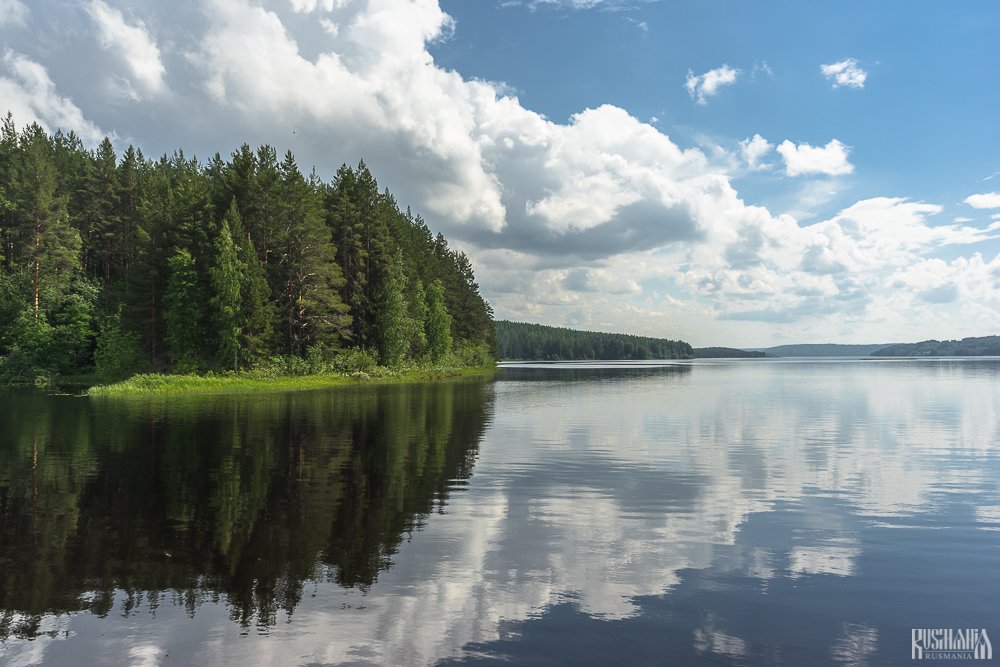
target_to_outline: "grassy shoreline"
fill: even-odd
[[[467,376],[491,374],[497,370],[496,366],[442,367],[423,367],[418,366],[398,369],[377,367],[365,372],[342,373],[329,372],[299,375],[285,375],[273,376],[251,371],[213,375],[195,375],[141,374],[113,384],[92,386],[87,392],[87,396],[122,397],[160,395],[218,394],[233,393],[306,390],[358,384],[387,384],[423,382]]]

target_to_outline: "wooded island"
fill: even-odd
[[[467,255],[451,249],[442,234],[434,235],[421,217],[400,209],[389,190],[382,191],[366,165],[342,166],[328,183],[314,171],[303,174],[290,151],[280,159],[272,146],[240,146],[227,162],[218,153],[204,164],[180,151],[153,161],[131,146],[118,157],[109,138],[90,151],[74,133],[50,135],[35,123],[18,132],[10,113],[0,126],[0,384],[43,383],[55,376],[94,371],[102,380],[117,380],[138,373],[199,373],[264,369],[271,375],[362,371],[377,364],[390,367],[412,362],[467,366],[491,365],[496,350],[492,310],[480,293]]]

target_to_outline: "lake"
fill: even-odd
[[[0,393],[0,665],[498,665],[502,664],[857,665],[911,664],[913,628],[986,628],[992,641],[1000,640],[1000,367],[998,359],[866,360],[828,359],[507,365],[494,379],[245,396],[126,400]]]

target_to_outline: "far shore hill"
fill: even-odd
[[[891,346],[891,344],[869,344],[865,345],[823,343],[819,344],[789,344],[764,348],[738,348],[718,347],[694,348],[695,358],[776,358],[780,357],[789,358],[820,357],[854,357],[877,356],[881,350]]]
[[[499,360],[545,360],[549,361],[598,359],[616,360],[718,358],[884,357],[975,356],[1000,356],[1000,336],[971,337],[958,340],[930,340],[914,343],[840,344],[833,343],[805,344],[788,344],[763,348],[758,347],[738,348],[717,346],[697,348],[684,341],[625,334],[579,330],[528,323],[499,320],[496,325]]]
[[[1000,356],[1000,336],[984,336],[945,341],[929,340],[916,343],[846,344],[823,343],[819,344],[789,344],[764,348],[721,348],[717,347],[703,348],[694,348],[695,358],[725,358],[780,357],[791,358],[814,357],[919,357],[942,356]]]
[[[799,358],[806,357],[918,357],[941,356],[1000,356],[1000,336],[984,336],[945,341],[929,340],[916,343],[846,344],[823,343],[819,344],[789,344],[764,348],[730,348],[722,347],[694,348],[695,358],[738,358],[771,357]]]

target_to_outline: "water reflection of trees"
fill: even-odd
[[[194,612],[206,600],[226,599],[233,619],[246,627],[274,625],[280,610],[292,615],[309,580],[333,580],[345,587],[368,587],[387,566],[404,534],[415,529],[427,514],[445,503],[451,480],[471,477],[479,442],[492,410],[492,387],[477,381],[248,397],[155,402],[98,402],[66,397],[4,396],[0,410],[0,638],[37,636],[42,615],[86,610],[105,616],[118,604],[125,615],[142,608],[154,611],[165,598]]]

